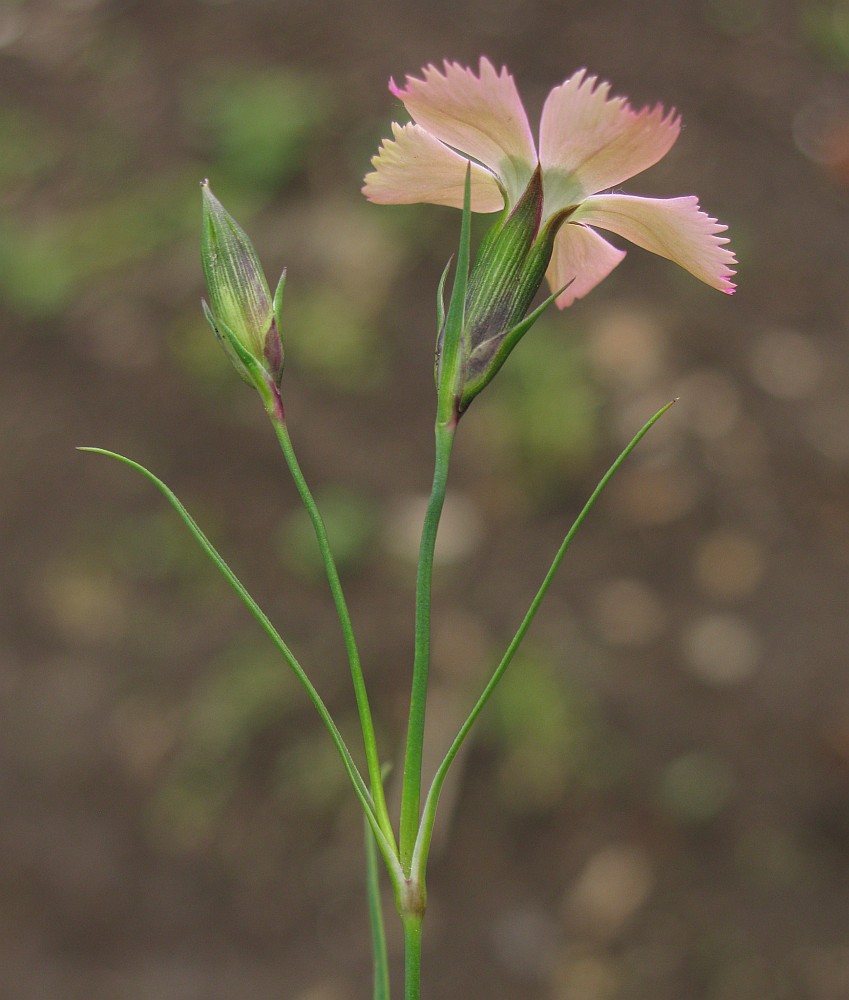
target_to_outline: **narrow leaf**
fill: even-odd
[[[371,796],[347,746],[329,711],[299,662],[266,615],[258,605],[200,528],[176,495],[165,483],[142,465],[120,454],[96,447],[79,447],[80,451],[103,455],[116,460],[139,472],[159,489],[183,521],[199,545],[231,586],[272,641],[305,690],[331,737],[337,750],[392,876],[398,867],[394,852],[381,830],[375,814]]]
[[[590,511],[609,482],[630,454],[652,427],[678,400],[673,399],[654,414],[626,446],[601,479],[564,538],[540,587],[504,655],[469,715],[463,724],[436,773],[426,799],[413,857],[412,869],[413,875],[423,875],[427,861],[439,797],[449,769],[477,718],[485,706],[519,648],[556,574],[571,543]]]

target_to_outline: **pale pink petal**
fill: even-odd
[[[582,225],[566,222],[556,236],[553,254],[546,275],[552,293],[571,282],[556,300],[556,304],[561,310],[588,293],[614,269],[625,256],[625,252],[614,247],[592,230]]]
[[[616,233],[641,247],[675,262],[712,287],[730,293],[736,288],[730,280],[736,260],[732,252],[724,247],[728,239],[718,235],[728,229],[700,210],[697,198],[693,196],[668,199],[658,199],[616,194],[602,194],[589,199],[579,207],[571,218]]]
[[[362,191],[370,201],[382,204],[403,204],[426,203],[463,208],[466,171],[470,161],[456,153],[417,125],[409,124],[403,126],[392,123],[393,139],[385,139],[372,162],[375,170],[366,175]],[[494,212],[503,209],[504,197],[493,174],[480,165],[471,163],[471,209],[476,212]]]
[[[564,83],[551,91],[543,108],[540,132],[540,160],[543,170],[547,201],[546,214],[550,216],[560,209],[579,202],[586,196],[616,185],[655,164],[669,151],[680,133],[680,118],[673,112],[666,113],[660,105],[635,111],[624,98],[609,97],[610,85],[580,70]]]
[[[501,180],[512,206],[524,191],[537,163],[536,149],[526,114],[512,77],[503,67],[499,74],[487,58],[480,58],[479,77],[470,69],[445,61],[443,73],[432,65],[424,67],[421,80],[408,76],[403,89],[390,80],[390,90],[402,101],[414,121],[443,142],[470,156],[492,170]]]

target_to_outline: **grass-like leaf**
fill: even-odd
[[[298,660],[268,618],[221,556],[176,495],[165,483],[142,465],[120,454],[98,447],[80,447],[81,451],[103,455],[118,461],[139,472],[159,489],[183,521],[201,548],[237,594],[274,644],[305,690],[331,737],[362,807],[370,828],[393,877],[400,875],[393,846],[389,844],[376,817],[372,798],[345,742],[329,711]]]
[[[436,773],[427,796],[412,861],[413,876],[423,877],[429,851],[439,797],[449,769],[473,725],[488,701],[520,646],[556,574],[571,543],[599,496],[625,460],[657,421],[669,410],[676,400],[672,400],[655,413],[632,439],[616,459],[602,478],[570,528],[557,552],[545,577],[507,649],[474,707],[460,729]]]

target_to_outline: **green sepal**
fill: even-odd
[[[247,384],[255,388],[259,393],[268,411],[275,409],[275,403],[279,404],[279,394],[271,385],[272,377],[262,365],[223,322],[215,318],[206,302],[202,300],[204,313],[218,340],[237,372]]]
[[[445,426],[456,421],[459,398],[462,388],[463,366],[462,345],[465,322],[467,293],[469,277],[471,220],[471,164],[469,163],[466,173],[463,214],[454,283],[445,322],[437,384],[437,421]]]
[[[555,237],[569,214],[564,212],[550,219],[522,257],[521,243],[508,232],[508,239],[503,241],[501,233],[490,255],[496,266],[490,265],[492,272],[498,272],[499,257],[506,257],[507,250],[520,255],[513,267],[507,271],[501,266],[502,290],[499,297],[494,295],[489,315],[484,315],[470,334],[472,346],[466,360],[460,412],[464,411],[472,400],[492,379],[521,338],[571,281],[552,295],[539,307],[525,318],[525,314],[544,279],[553,252]],[[532,183],[523,199],[532,205],[537,202]],[[516,216],[518,205],[510,221]]]
[[[478,346],[511,328],[525,313],[543,280],[550,256],[550,249],[546,258],[548,230],[538,239],[543,203],[542,173],[537,168],[523,195],[510,214],[492,227],[479,250],[469,282],[467,310],[466,355],[470,362]],[[476,372],[467,370],[466,377],[475,376]]]
[[[444,289],[453,258],[453,255],[447,263],[442,273],[437,290],[437,336],[434,357],[434,375],[437,388],[439,384],[439,372],[443,340],[446,315],[444,297]]]
[[[220,345],[236,371],[247,384],[253,385],[253,381],[244,365],[240,360],[234,345],[238,341],[226,325],[222,322],[216,319],[206,301],[202,298],[201,303],[205,318],[212,329],[217,341]]]
[[[277,325],[278,333],[282,332],[282,303],[287,274],[287,269],[284,268],[282,272],[274,293],[272,306],[274,319]]]
[[[571,281],[553,293],[524,319],[505,334],[497,349],[490,359],[487,367],[478,378],[465,384],[460,403],[460,413],[464,411],[477,394],[489,383],[502,366],[513,349],[527,332],[558,297],[575,279]]]
[[[264,351],[264,359],[268,370],[279,388],[281,383],[284,365],[285,354],[282,342],[282,307],[287,271],[284,267],[274,293],[272,305],[273,315],[272,323],[266,336]]]

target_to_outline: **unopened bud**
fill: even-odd
[[[273,301],[262,268],[248,236],[212,193],[206,180],[202,183],[203,221],[201,250],[202,264],[209,294],[209,305],[204,304],[205,314],[228,356],[241,376],[251,384],[256,384],[251,372],[258,364],[279,386],[283,364],[283,354],[279,328],[280,301],[285,275],[281,279]]]

